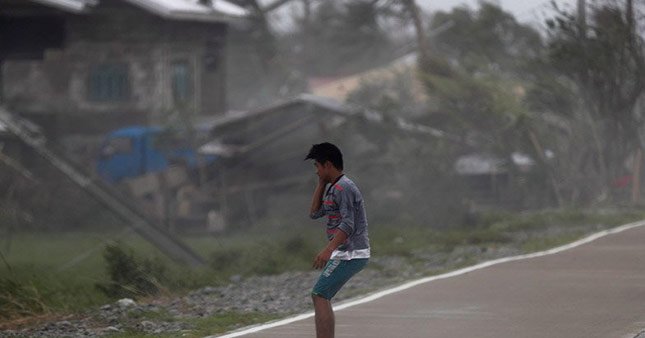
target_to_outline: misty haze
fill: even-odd
[[[0,337],[214,337],[259,324],[310,313],[298,321],[238,335],[252,337],[316,337],[311,291],[321,273],[312,267],[340,228],[348,238],[325,263],[354,240],[342,214],[314,221],[310,212],[334,204],[326,195],[348,189],[340,175],[359,188],[369,228],[369,263],[334,296],[338,337],[456,337],[469,328],[485,337],[645,337],[642,299],[645,271],[637,263],[642,238],[645,131],[645,1],[631,0],[532,1],[523,7],[503,1],[327,0],[0,0]],[[589,250],[588,236],[620,236],[591,258],[571,257],[585,273],[608,272],[570,281],[579,272],[556,264],[532,266],[536,285],[551,285],[553,289],[520,292],[523,266],[487,272],[500,280],[478,279],[479,263],[516,261],[521,255],[544,252],[574,242]],[[411,289],[426,296],[398,295],[387,290],[414,280],[429,287],[438,275],[438,287],[475,277],[467,290],[493,301],[468,296],[459,306],[452,303],[463,289]],[[323,169],[308,153],[314,144],[330,142],[341,149],[345,168]],[[552,303],[520,314],[511,303],[522,296],[566,302],[559,292],[574,297],[571,309]],[[607,312],[587,310],[590,296],[607,305]],[[372,312],[382,304],[363,297],[377,294],[394,307]],[[486,282],[505,287],[505,291],[486,293]],[[338,229],[329,229],[335,217],[340,217]],[[566,254],[585,254],[572,247]],[[554,261],[560,249],[548,253]]]

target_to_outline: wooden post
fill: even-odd
[[[4,59],[0,58],[0,105],[2,105],[4,101],[4,84],[3,86],[4,80],[4,74],[3,70],[4,64]]]
[[[255,204],[253,198],[253,193],[250,188],[249,190],[248,188],[244,190],[244,193],[247,206],[248,213],[248,217],[251,224],[251,226],[253,226],[257,224]]]
[[[221,213],[225,221],[228,222],[230,215],[228,207],[228,199],[227,192],[228,188],[227,175],[226,169],[224,166],[220,166],[220,170],[219,172],[220,176],[219,189],[220,189],[219,196],[220,207]]]
[[[633,176],[632,185],[632,204],[637,205],[640,201],[640,177],[642,157],[642,149],[639,148],[636,153],[634,158],[632,172],[632,178]]]

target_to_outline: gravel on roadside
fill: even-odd
[[[314,271],[294,271],[271,276],[256,276],[245,278],[233,275],[228,285],[215,287],[203,287],[182,296],[140,302],[124,299],[64,320],[53,321],[15,330],[0,331],[0,337],[97,337],[126,332],[139,332],[153,335],[190,333],[194,328],[189,323],[190,319],[211,317],[227,313],[265,313],[280,317],[312,311],[310,291],[320,272]],[[405,257],[395,256],[376,256],[370,259],[369,267],[353,277],[335,298],[335,302],[346,300],[408,281],[488,260],[522,254],[522,249],[513,243],[506,245],[487,246],[471,245],[459,245],[450,252],[444,252],[417,250]],[[549,237],[547,233],[533,235]]]

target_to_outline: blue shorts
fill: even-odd
[[[328,261],[312,291],[312,295],[321,297],[326,299],[331,300],[346,282],[353,276],[364,268],[367,264],[369,259],[363,259],[341,260],[336,259]]]

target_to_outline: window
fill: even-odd
[[[127,64],[123,63],[111,63],[109,64],[102,64],[94,66],[90,71],[89,78],[89,88],[88,93],[90,101],[101,102],[118,102],[127,101],[130,97],[129,69]]]
[[[222,49],[221,44],[219,40],[211,40],[206,43],[204,58],[204,70],[208,72],[214,72],[218,70],[218,66],[221,58]]]
[[[191,99],[192,91],[192,80],[190,68],[190,64],[186,61],[177,61],[172,63],[171,68],[172,80],[172,92],[173,98],[176,104],[186,104]]]

